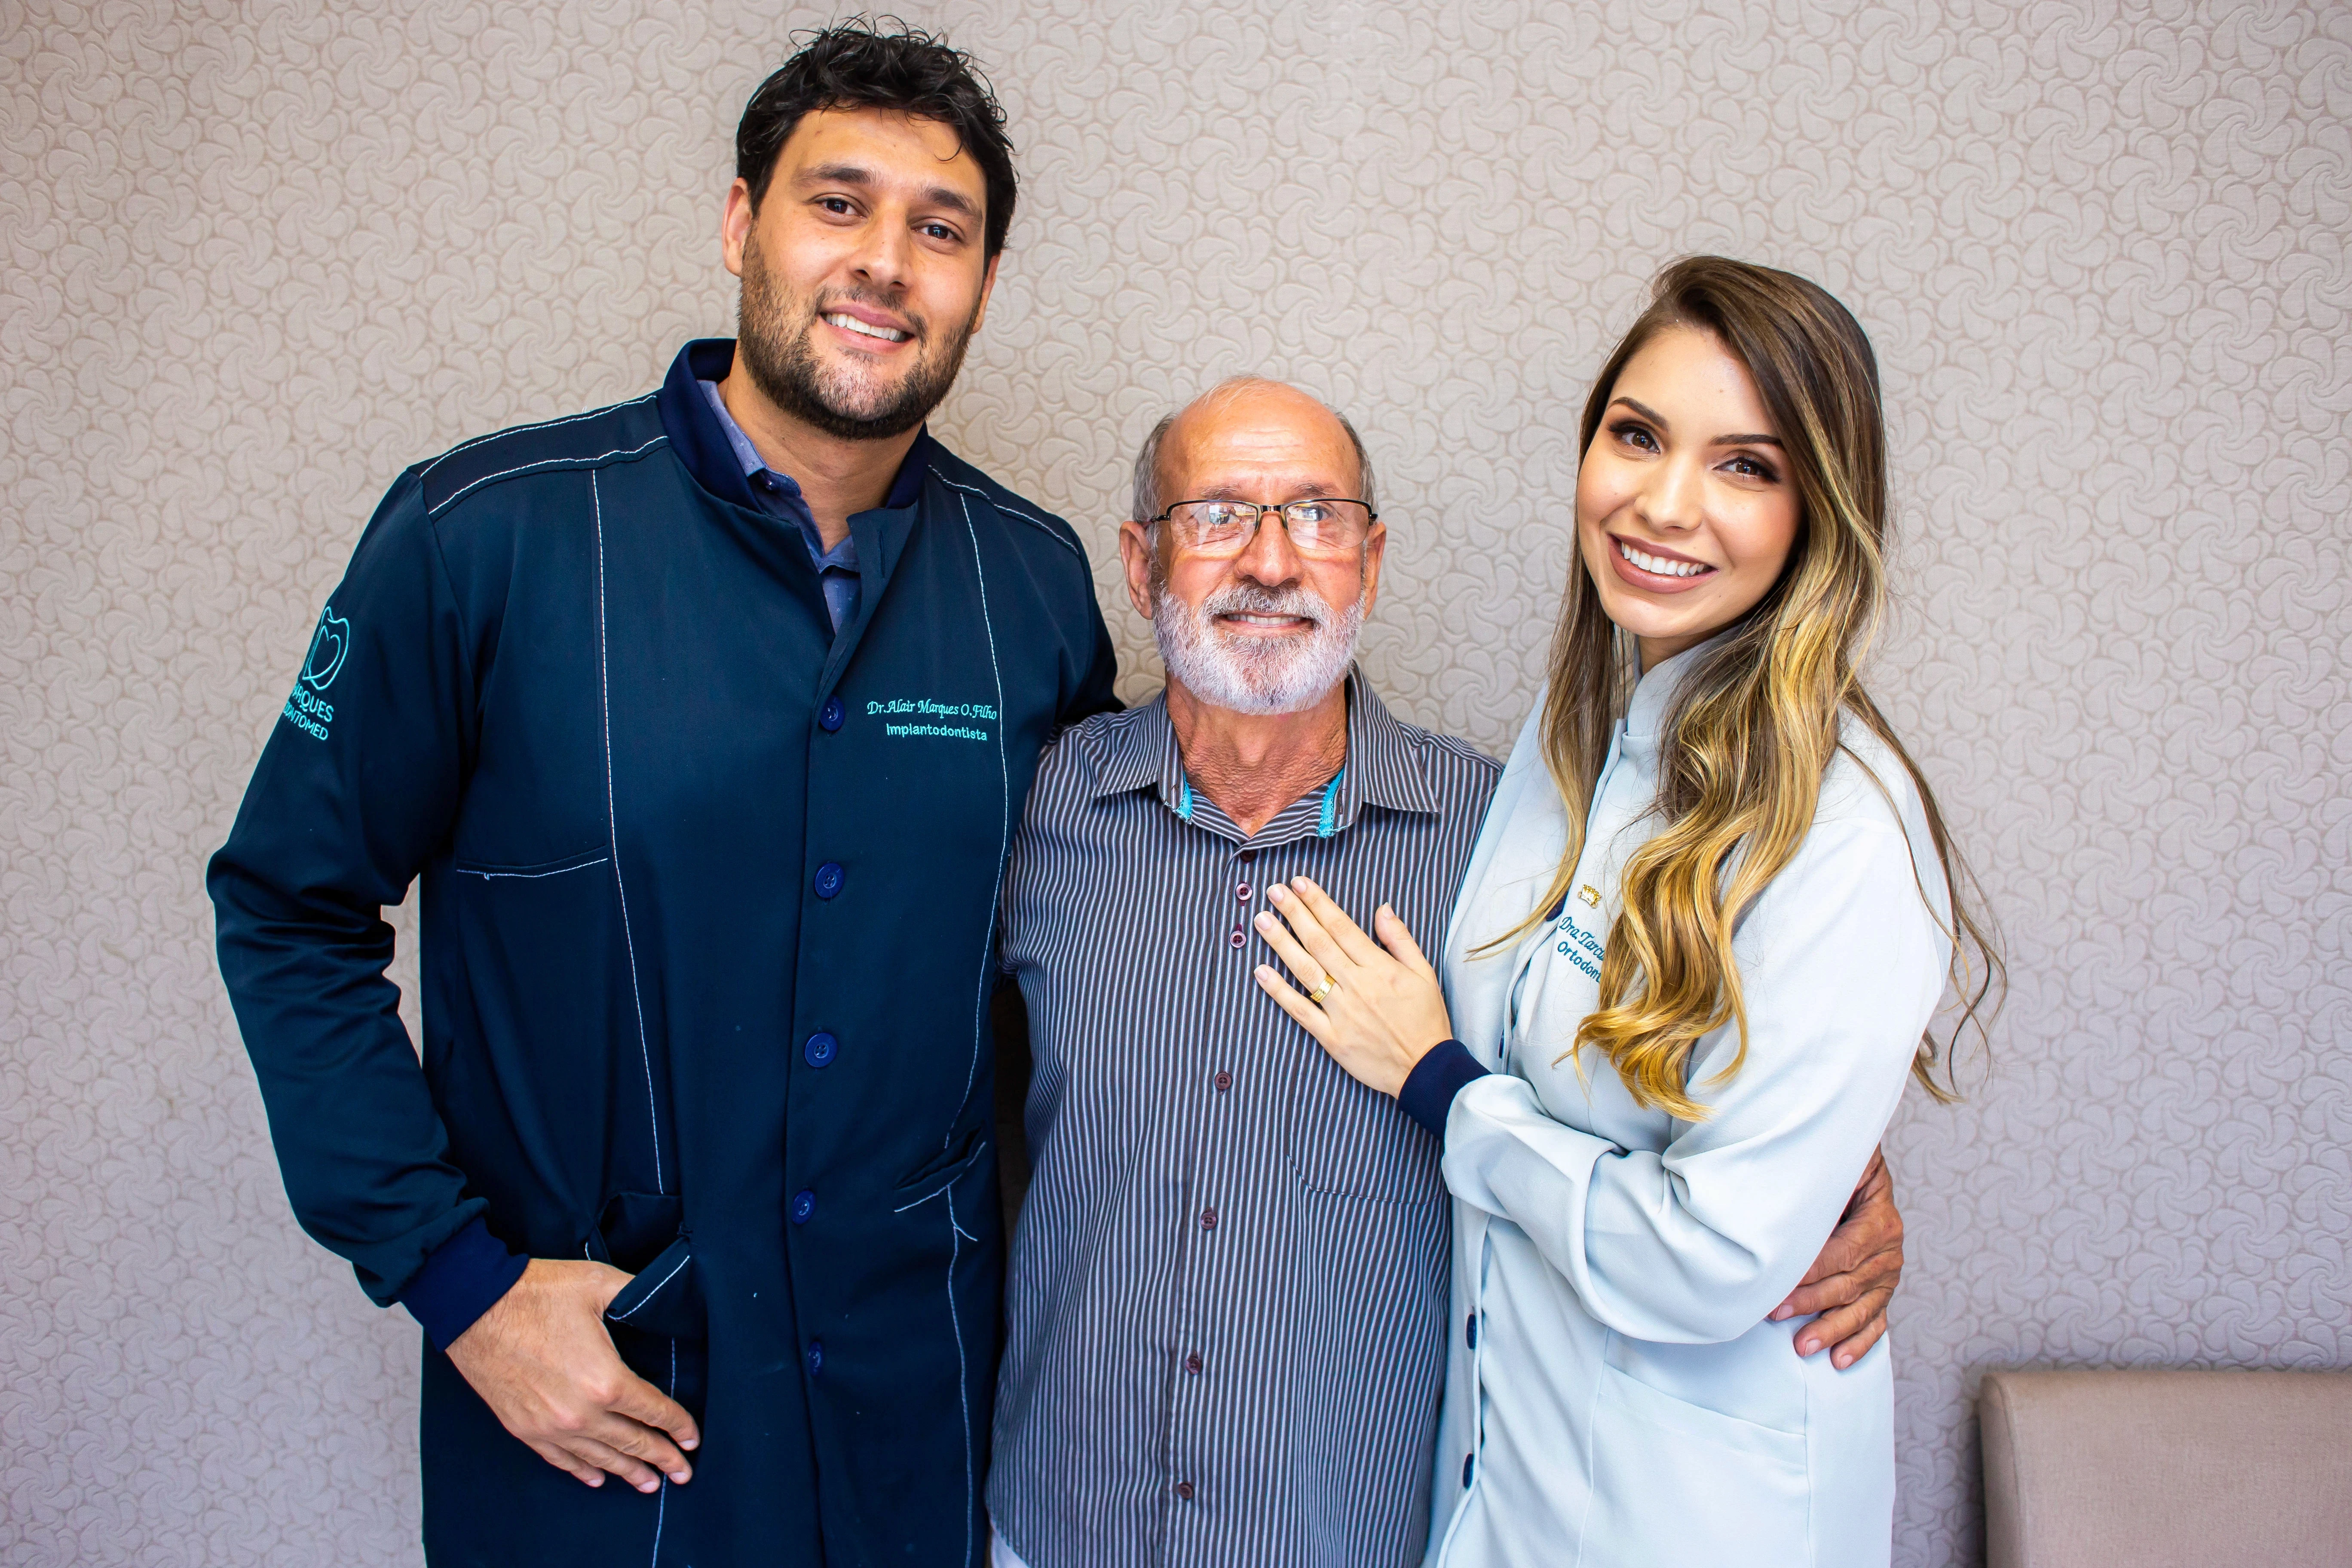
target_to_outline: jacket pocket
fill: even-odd
[[[620,1191],[609,1196],[583,1249],[587,1257],[635,1274],[643,1272],[651,1261],[686,1234],[683,1198],[677,1194]]]
[[[667,1338],[699,1340],[707,1335],[707,1313],[693,1260],[690,1237],[685,1226],[683,1199],[676,1194],[623,1192],[610,1197],[583,1248],[590,1258],[630,1272],[635,1277],[609,1304],[604,1316],[609,1324]]]
[[[707,1335],[707,1314],[688,1237],[680,1237],[644,1268],[607,1307],[604,1316],[608,1323],[668,1338],[699,1341]]]
[[[1660,1561],[1660,1553],[1719,1568],[1775,1568],[1811,1561],[1808,1437],[1725,1415],[1662,1392],[1604,1363],[1600,1371],[1590,1449],[1593,1469],[1591,1512],[1580,1561],[1596,1568],[1633,1568]]]
[[[520,879],[534,880],[608,864],[611,857],[606,847],[599,846],[572,855],[533,864],[509,864],[471,859],[455,859],[451,868],[459,875],[488,880]]]
[[[520,1101],[560,1108],[566,1127],[609,1129],[635,1146],[615,1148],[602,1181],[656,1188],[656,1161],[670,1140],[655,1132],[668,1108],[647,1100],[667,1076],[658,1055],[663,1042],[637,1031],[636,986],[609,854],[598,846],[531,864],[457,859],[425,903],[427,925],[439,921],[446,963],[438,993],[449,1004],[425,1038],[428,1066],[461,1168],[471,1159],[512,1159],[516,1131],[506,1118],[468,1109]]]
[[[960,1180],[988,1149],[985,1122],[975,1122],[959,1138],[951,1138],[946,1150],[901,1181],[894,1191],[894,1207],[904,1208]]]

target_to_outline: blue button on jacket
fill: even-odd
[[[852,518],[860,592],[838,635],[798,531],[758,507],[698,382],[726,374],[731,343],[688,344],[658,394],[468,444],[402,474],[368,527],[311,639],[229,840],[210,867],[221,958],[298,1217],[383,1302],[404,1300],[445,1344],[509,1287],[525,1257],[605,1258],[637,1276],[607,1314],[629,1364],[696,1412],[704,1435],[691,1483],[654,1495],[581,1486],[509,1437],[438,1350],[426,1346],[421,1419],[426,1555],[435,1563],[978,1563],[987,1542],[981,1508],[1002,1279],[986,1018],[997,876],[1039,750],[1063,722],[1111,707],[1112,654],[1082,548],[1069,529],[921,437],[883,506]],[[421,878],[422,1064],[397,1020],[383,910]],[[790,1223],[797,1193],[824,1194],[824,1223]],[[925,984],[903,984],[906,954],[920,953]]]

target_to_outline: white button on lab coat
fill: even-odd
[[[1942,993],[1949,954],[1948,898],[1923,809],[1898,759],[1860,726],[1848,723],[1807,838],[1734,933],[1750,1031],[1746,1063],[1729,1084],[1709,1084],[1738,1049],[1731,1026],[1706,1036],[1693,1055],[1689,1090],[1712,1114],[1694,1124],[1635,1105],[1605,1057],[1567,1055],[1580,1022],[1597,1008],[1600,956],[1620,907],[1618,873],[1654,829],[1658,725],[1698,648],[1660,664],[1640,681],[1595,793],[1586,843],[1564,908],[1509,949],[1474,954],[1536,909],[1566,846],[1566,811],[1538,751],[1539,709],[1518,740],[1475,852],[1445,945],[1444,975],[1457,1036],[1493,1073],[1461,1091],[1446,1121],[1444,1172],[1454,1201],[1454,1319],[1427,1568],[1863,1565],[1889,1561],[1893,1494],[1891,1366],[1885,1341],[1846,1372],[1791,1349],[1803,1321],[1763,1321],[1817,1257],[1902,1094],[1916,1044]]]

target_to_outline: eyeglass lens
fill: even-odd
[[[1188,545],[1198,551],[1236,552],[1247,545],[1260,525],[1262,514],[1278,511],[1294,547],[1303,552],[1345,552],[1360,547],[1370,530],[1370,513],[1360,502],[1321,498],[1297,500],[1276,509],[1243,501],[1209,500],[1183,502],[1170,510]]]

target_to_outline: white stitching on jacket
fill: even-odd
[[[919,1197],[891,1211],[895,1214],[903,1214],[928,1202],[950,1190],[971,1168],[971,1160],[966,1159],[945,1182]]]
[[[651,1568],[658,1568],[660,1542],[666,1519],[667,1497],[670,1483],[665,1474],[660,1479],[656,1527],[650,1561]],[[674,1400],[677,1389],[677,1340],[673,1337],[669,1342],[670,1371],[667,1392]]]
[[[658,1295],[677,1274],[693,1260],[690,1255],[681,1259],[635,1304],[624,1312],[610,1314],[616,1322],[625,1321]]]
[[[995,881],[989,906],[991,915],[984,939],[976,993],[972,1047],[963,1094],[967,1099],[975,1081],[982,1038],[986,1028],[989,984],[996,970],[992,958],[996,922],[1003,891],[1003,870],[1010,840],[1010,788],[1003,732],[1005,710],[1001,668],[996,649],[977,533],[968,500],[961,501],[972,550],[983,625],[989,642],[998,718],[995,728],[1000,766],[1001,803],[1000,845]],[[943,1150],[955,1131],[951,1122],[941,1142]]]
[[[562,875],[607,863],[610,856],[600,856],[595,858],[545,870],[509,870],[481,868],[459,865],[452,868],[457,874],[473,876],[486,879],[535,879]]]
[[[618,838],[612,750],[609,687],[609,654],[605,598],[605,561],[601,513],[601,488],[597,473],[590,472],[596,556],[600,693],[607,790],[608,828],[612,842],[611,858],[623,925],[648,1100],[656,1192],[667,1194],[661,1158],[657,1113],[650,1068],[649,1047],[644,1020],[642,997],[623,877],[617,856]]]
[[[939,476],[941,483],[970,495],[978,496],[1000,512],[1021,519],[1045,532],[1055,542],[1071,550],[1084,564],[1087,563],[1083,548],[1058,533],[1044,520],[1004,504],[975,488]]]
[[[950,1228],[950,1258],[947,1274],[947,1299],[959,1361],[959,1394],[962,1410],[962,1429],[967,1496],[965,1511],[966,1543],[962,1561],[971,1561],[972,1545],[972,1521],[976,1502],[968,1371],[955,1296],[954,1272],[960,1255],[960,1239],[963,1234],[955,1218],[951,1196],[947,1206]]]
[[[420,480],[442,462],[458,454],[506,437],[551,428],[599,416],[635,405],[652,401],[658,394],[647,393],[638,397],[584,412],[518,426],[512,426],[464,441],[444,452],[418,470]]]
[[[427,517],[436,516],[476,488],[503,478],[541,468],[564,467],[583,467],[596,464],[615,457],[633,457],[667,440],[666,434],[653,438],[636,447],[625,449],[615,448],[592,457],[550,458],[519,466],[478,478],[427,509]]]

